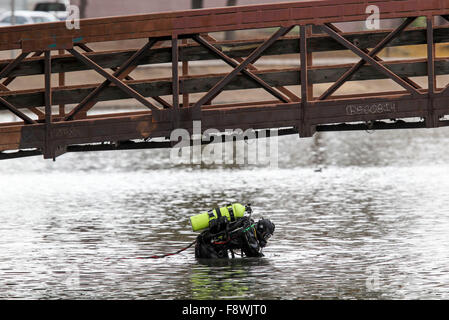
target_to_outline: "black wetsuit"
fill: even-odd
[[[239,253],[243,256],[250,257],[263,257],[262,249],[266,244],[269,237],[273,234],[275,226],[268,219],[263,219],[256,223],[251,218],[247,217],[240,218],[233,222],[228,222],[225,216],[223,218],[211,220],[209,229],[201,233],[197,238],[195,250],[195,257],[200,259],[205,258],[229,258],[229,252],[234,258],[235,252]]]

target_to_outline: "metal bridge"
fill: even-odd
[[[449,26],[436,26],[436,16],[449,20],[449,0],[337,0],[324,0],[198,10],[81,20],[80,28],[69,30],[63,22],[7,27],[0,28],[0,51],[19,50],[15,59],[0,61],[0,110],[14,114],[21,121],[0,123],[0,159],[39,155],[50,160],[66,152],[171,147],[170,134],[176,127],[192,131],[194,121],[201,121],[201,129],[259,129],[281,128],[285,134],[297,133],[301,137],[309,137],[318,131],[333,131],[379,129],[435,128],[449,125],[444,117],[449,114],[449,85],[437,87],[436,76],[449,75],[449,58],[435,56],[435,45],[449,42]],[[344,32],[336,27],[336,23],[367,20],[366,8],[371,5],[379,7],[381,19],[400,19],[400,25],[391,30],[368,30],[357,32]],[[337,90],[346,82],[388,79],[400,86],[398,91],[337,95]],[[224,91],[235,91],[261,88],[273,98],[249,102],[243,101],[231,104],[215,103],[217,96]],[[226,74],[189,75],[189,61],[220,60],[232,69]],[[421,45],[425,47],[426,56],[417,60],[404,57],[385,61],[379,55],[385,48]],[[325,52],[341,52],[346,50],[361,59],[354,64],[314,65],[313,54]],[[98,103],[117,101],[132,98],[146,110],[92,113]],[[282,55],[297,57],[297,68],[259,69],[256,64],[261,57]],[[265,38],[222,41],[212,35],[218,32],[256,29],[272,32]],[[94,44],[144,38],[144,44],[141,48],[121,50],[92,50]],[[97,72],[104,80],[95,84],[65,85],[66,75],[73,72]],[[17,78],[42,75],[42,88],[13,90],[9,87]],[[171,76],[163,79],[151,78],[152,68],[162,63],[171,65]],[[135,80],[130,73],[143,66],[148,78]],[[328,88],[321,96],[314,95],[313,85],[327,84]],[[414,28],[411,24],[419,17],[425,17],[426,27]],[[419,84],[411,77],[423,77],[425,84]]]

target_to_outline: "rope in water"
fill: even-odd
[[[164,254],[160,255],[147,256],[139,257],[130,257],[118,258],[118,260],[122,260],[141,259],[160,259],[164,258],[168,256],[172,256],[180,253],[188,249],[193,246],[196,242],[196,238],[194,241],[187,246],[175,252],[171,253]],[[105,260],[112,260],[112,258],[105,258]]]
[[[170,256],[176,255],[188,249],[193,246],[196,242],[196,238],[194,241],[187,246],[173,253],[169,253],[161,255],[156,255],[144,257],[138,257],[135,259],[159,259]]]

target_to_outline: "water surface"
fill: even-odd
[[[39,157],[0,162],[0,298],[51,299],[296,299],[396,299],[449,298],[449,208],[449,172],[448,129],[373,132],[327,133],[303,141],[294,136],[279,138],[279,168],[264,166],[204,166],[172,165],[168,150],[130,151],[63,155],[55,162],[45,161]],[[231,201],[253,204],[255,218],[264,217],[273,219],[277,231],[264,252],[266,258],[202,263],[195,261],[192,248],[177,256],[156,260],[141,260],[137,257],[176,251],[195,239],[197,234],[191,231],[189,216]]]

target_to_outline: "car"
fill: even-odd
[[[40,23],[51,22],[55,22],[60,21],[55,16],[49,13],[43,12],[23,10],[18,10],[14,12],[15,20],[15,25],[33,24]],[[13,19],[11,11],[6,11],[0,14],[0,26],[9,26],[13,25],[12,21]]]
[[[52,14],[58,18],[60,20],[66,20],[69,14],[68,10],[70,6],[70,2],[67,0],[65,0],[64,3],[58,2],[40,2],[35,5],[34,10],[34,11],[41,12],[47,12]]]

